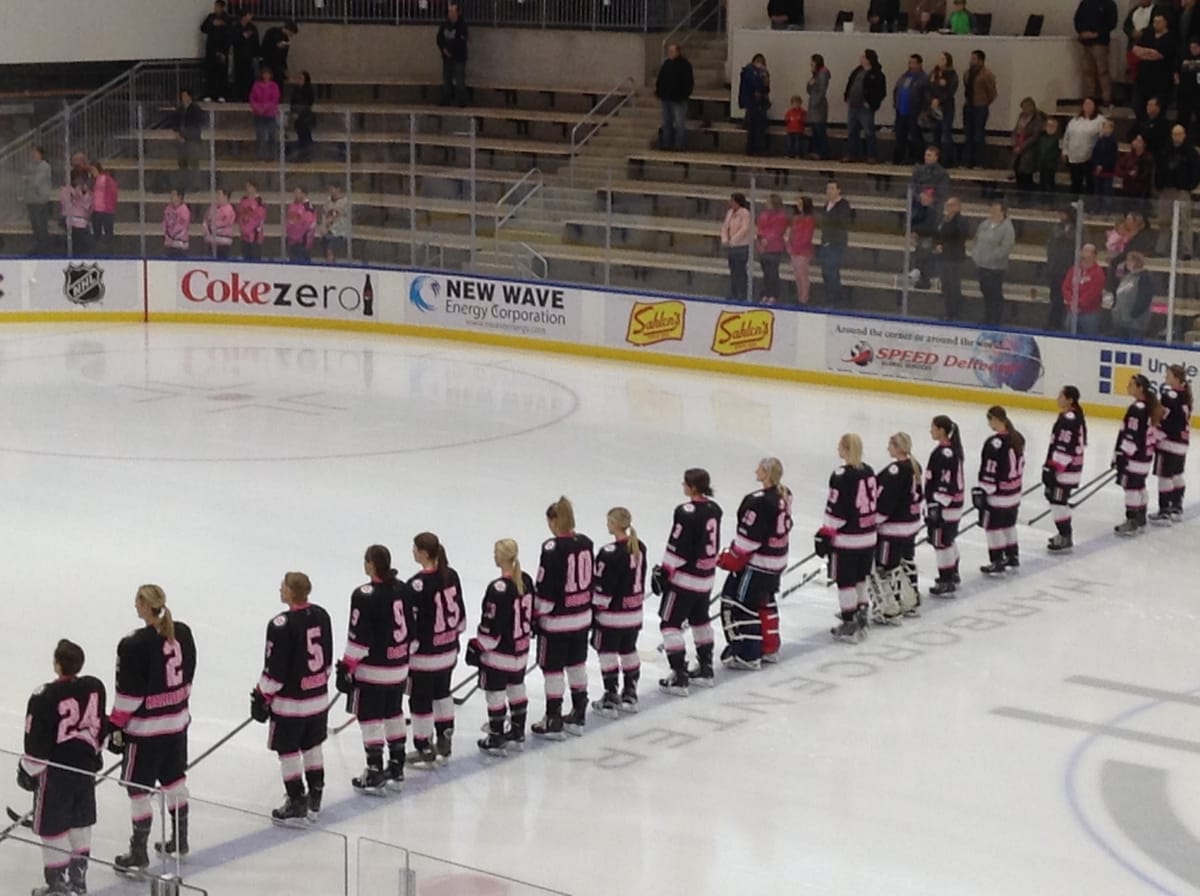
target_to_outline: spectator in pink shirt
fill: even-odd
[[[726,215],[721,230],[721,245],[727,256],[730,275],[730,298],[735,301],[746,301],[748,297],[749,259],[749,251],[752,235],[752,221],[748,202],[744,194],[739,192],[731,194]]]
[[[234,239],[238,235],[237,214],[226,190],[217,188],[214,201],[209,207],[204,218],[203,225],[205,241],[216,258],[224,260],[230,257]]]
[[[191,214],[189,207],[184,202],[184,193],[177,189],[171,192],[169,202],[163,212],[164,255],[169,258],[185,258],[188,253],[190,238]]]
[[[796,285],[797,299],[800,304],[808,304],[810,297],[810,267],[814,251],[813,240],[816,224],[813,200],[807,196],[802,196],[797,200],[796,215],[792,218],[787,236],[787,245]]]
[[[237,207],[237,216],[241,242],[242,258],[253,261],[261,260],[264,226],[267,215],[267,211],[254,181],[246,181],[245,192]]]
[[[90,167],[80,167],[72,170],[70,183],[62,188],[60,195],[61,214],[69,234],[70,255],[75,256],[87,256],[91,250],[91,219],[93,211],[93,195],[90,188]]]
[[[786,235],[790,222],[788,214],[784,209],[781,197],[777,194],[769,194],[767,201],[767,206],[759,215],[757,221],[757,238],[756,245],[763,274],[762,303],[767,304],[776,304],[781,294],[781,285],[779,275],[779,267],[787,257]]]
[[[251,89],[249,103],[254,116],[256,137],[256,157],[261,160],[269,160],[272,156],[272,147],[278,131],[277,118],[281,96],[279,85],[274,81],[271,69],[265,66],[260,71],[258,80]]]
[[[94,179],[92,188],[93,208],[91,223],[92,233],[97,243],[98,251],[102,248],[108,254],[112,253],[115,231],[115,219],[118,201],[118,185],[113,175],[107,172],[102,164],[97,162],[90,168]]]
[[[289,261],[300,263],[310,263],[317,218],[316,212],[309,201],[307,193],[303,188],[298,187],[294,190],[293,201],[287,206],[285,232]]]

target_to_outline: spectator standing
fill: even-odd
[[[911,54],[908,60],[907,69],[896,81],[893,91],[893,101],[895,113],[895,139],[893,151],[893,163],[899,165],[911,164],[920,158],[923,148],[917,118],[925,106],[928,89],[928,77],[923,68],[923,57],[918,54]]]
[[[1200,39],[1200,13],[1197,0],[1182,0],[1179,10],[1174,30],[1178,40],[1179,56],[1187,56],[1192,42]]]
[[[1145,139],[1146,147],[1150,154],[1156,157],[1166,146],[1169,140],[1170,124],[1163,112],[1162,103],[1158,97],[1149,97],[1144,103],[1144,112],[1139,113],[1139,118],[1129,132],[1129,140],[1140,133]]]
[[[313,143],[313,130],[316,120],[314,109],[316,98],[309,71],[303,71],[294,84],[290,103],[294,129],[298,135],[292,161],[307,162],[312,161]]]
[[[1067,307],[1075,324],[1072,328],[1078,335],[1093,336],[1099,335],[1102,312],[1102,295],[1105,283],[1105,270],[1097,263],[1097,249],[1093,243],[1082,245],[1079,264],[1071,266],[1064,276],[1060,289]]]
[[[1154,255],[1156,240],[1155,234],[1148,226],[1145,215],[1137,210],[1126,213],[1124,226],[1125,238],[1117,253],[1109,253],[1109,289],[1114,292],[1121,279],[1126,275],[1128,255],[1139,252],[1143,257]]]
[[[1153,305],[1154,289],[1152,276],[1145,268],[1145,258],[1140,252],[1131,251],[1126,258],[1126,270],[1115,288],[1112,315],[1114,335],[1122,339],[1145,339],[1149,330]]]
[[[1191,139],[1195,140],[1200,139],[1200,35],[1191,37],[1180,61],[1179,69],[1176,75],[1178,121],[1185,126]],[[1196,21],[1200,23],[1200,15],[1196,15]]]
[[[956,197],[948,197],[933,238],[935,253],[945,307],[944,321],[955,321],[960,318],[963,304],[962,287],[962,270],[966,259],[967,225],[961,214],[961,201]]]
[[[1175,204],[1179,209],[1179,254],[1185,260],[1190,260],[1193,252],[1192,211],[1192,193],[1200,183],[1200,155],[1181,124],[1175,124],[1170,133],[1170,142],[1155,162],[1155,183],[1158,193],[1157,213],[1159,233],[1156,251],[1159,256],[1169,256]]]
[[[970,35],[973,31],[973,17],[966,7],[966,0],[953,0],[954,9],[950,14],[947,24],[951,33],[957,35]]]
[[[167,258],[183,258],[187,256],[190,243],[191,212],[185,201],[185,193],[180,189],[173,189],[163,214],[164,253]]]
[[[183,172],[180,188],[184,191],[192,187],[202,150],[202,136],[204,120],[204,113],[194,101],[192,92],[188,87],[180,91],[180,100],[174,114],[174,128],[176,136],[177,161],[179,170]]]
[[[1144,34],[1152,30],[1152,19],[1155,14],[1160,13],[1170,15],[1170,5],[1166,3],[1160,3],[1153,0],[1135,0],[1134,4],[1130,9],[1122,23],[1122,29],[1127,38],[1128,47],[1131,51]]]
[[[798,304],[805,305],[809,304],[811,289],[811,262],[814,252],[813,240],[815,229],[814,205],[810,197],[806,195],[798,198],[787,236],[787,245],[795,281]]]
[[[744,110],[747,135],[746,155],[766,154],[768,147],[768,111],[770,104],[770,79],[764,54],[755,54],[751,62],[741,70],[739,85],[739,107]]]
[[[1084,96],[1100,97],[1106,107],[1112,105],[1112,83],[1110,65],[1110,46],[1112,32],[1117,28],[1118,12],[1115,0],[1080,0],[1074,15],[1074,26],[1082,53],[1082,75]]]
[[[907,274],[915,289],[929,289],[931,285],[931,277],[934,273],[934,242],[939,221],[940,211],[935,202],[934,191],[932,187],[923,188],[916,198],[916,207],[912,213],[910,241],[913,248],[913,266]]]
[[[940,158],[943,165],[948,169],[954,166],[954,150],[953,133],[959,77],[955,69],[952,55],[948,52],[941,52],[929,80],[929,92],[931,105],[935,102],[941,111],[939,143],[941,148]]]
[[[330,187],[328,203],[323,211],[320,229],[321,242],[325,259],[328,263],[347,258],[350,211],[349,202],[341,185],[335,184]]]
[[[807,118],[807,114],[803,106],[803,98],[798,95],[792,97],[789,107],[785,115],[785,126],[787,141],[787,154],[789,158],[800,158],[803,154],[804,132]]]
[[[747,301],[749,293],[749,251],[752,235],[752,221],[748,202],[744,194],[735,191],[730,197],[720,236],[722,248],[727,257],[730,276],[729,297],[735,301]]]
[[[679,44],[673,43],[667,46],[667,57],[663,62],[657,75],[655,93],[661,104],[661,127],[659,135],[659,150],[685,150],[687,137],[686,126],[689,99],[694,89],[694,72],[690,61],[683,55]]]
[[[1021,102],[1019,115],[1012,132],[1012,144],[1013,162],[1017,188],[1028,191],[1033,189],[1033,176],[1038,167],[1037,144],[1039,135],[1043,132],[1046,119],[1031,97],[1025,97]]]
[[[762,304],[776,304],[782,294],[779,272],[780,266],[787,257],[787,249],[786,236],[790,223],[789,217],[778,194],[769,194],[767,201],[767,207],[759,214],[756,224],[757,235],[756,246],[758,257],[763,273]]]
[[[230,259],[233,242],[238,233],[237,220],[237,213],[225,189],[217,188],[213,201],[206,212],[203,221],[203,229],[205,241],[214,257],[223,260]]]
[[[64,224],[70,235],[69,253],[72,257],[87,256],[91,251],[91,219],[93,211],[93,196],[90,186],[90,169],[76,168],[72,170],[70,182],[62,188],[60,195],[60,209]]]
[[[972,259],[976,266],[978,280],[984,303],[984,325],[997,326],[1003,322],[1005,302],[1004,293],[1004,279],[1010,256],[1015,244],[1015,232],[1004,203],[995,199],[989,206],[989,216],[978,225],[972,252]]]
[[[112,254],[115,236],[115,223],[119,194],[118,184],[113,175],[105,170],[104,165],[98,162],[92,165],[93,185],[93,209],[91,221],[92,232],[97,250],[101,250],[106,254]]]
[[[964,79],[964,106],[963,110],[964,144],[963,158],[967,168],[975,168],[982,163],[986,138],[986,129],[990,107],[998,97],[995,75],[986,65],[986,53],[982,50],[976,50],[971,53],[968,71]]]
[[[1046,328],[1053,332],[1063,329],[1065,314],[1065,305],[1062,286],[1064,278],[1074,263],[1076,238],[1077,216],[1073,207],[1069,206],[1058,210],[1057,219],[1052,226],[1046,245],[1046,264],[1045,271],[1046,281],[1049,291],[1049,307]]]
[[[1154,158],[1148,150],[1145,138],[1140,134],[1134,136],[1131,141],[1131,149],[1119,156],[1113,184],[1115,190],[1121,197],[1140,200],[1143,210],[1147,207],[1154,181]]]
[[[1065,131],[1063,143],[1063,153],[1066,159],[1070,177],[1071,191],[1072,195],[1091,195],[1095,190],[1094,172],[1092,155],[1096,142],[1100,139],[1102,128],[1106,119],[1099,114],[1095,100],[1090,97],[1085,97],[1082,102],[1080,112],[1070,120]]]
[[[240,12],[240,19],[234,30],[232,49],[234,61],[234,80],[233,97],[239,101],[247,101],[256,76],[256,69],[261,53],[261,42],[259,30],[253,19],[252,11],[247,7],[243,6]]]
[[[803,30],[805,19],[804,0],[768,0],[767,9],[768,16],[773,30]]]
[[[249,261],[257,261],[262,259],[262,246],[264,235],[264,227],[267,216],[267,211],[254,181],[247,181],[244,186],[244,194],[237,207],[237,218],[242,258]]]
[[[1105,119],[1101,129],[1101,134],[1092,151],[1092,173],[1095,185],[1094,193],[1098,197],[1097,206],[1106,211],[1110,203],[1110,198],[1113,194],[1113,182],[1119,156],[1119,145],[1115,137],[1115,125],[1111,119]]]
[[[910,179],[914,203],[923,190],[927,188],[933,189],[935,212],[940,211],[949,194],[951,183],[950,174],[940,162],[940,149],[936,146],[925,147],[923,163],[915,166]]]
[[[828,100],[827,96],[831,75],[821,54],[814,54],[810,61],[811,74],[807,83],[808,105],[808,122],[812,135],[811,153],[821,160],[830,158],[827,127],[828,119]]]
[[[848,246],[849,234],[855,215],[850,203],[844,198],[838,181],[829,181],[826,187],[826,203],[820,220],[821,228],[821,239],[820,256],[825,295],[827,304],[836,307],[844,305],[845,298],[841,275],[844,254]]]
[[[1061,143],[1058,132],[1058,120],[1053,117],[1046,117],[1044,121],[1043,132],[1038,136],[1034,153],[1039,189],[1048,196],[1056,191],[1056,175],[1062,156]]]
[[[232,21],[227,13],[225,0],[215,0],[213,12],[207,15],[199,29],[205,36],[205,102],[214,100],[224,102],[228,93],[228,76],[229,54],[233,39]]]
[[[286,207],[285,228],[285,239],[289,261],[306,264],[311,261],[311,253],[316,227],[316,214],[308,198],[306,190],[300,186],[293,190],[293,201]]]
[[[845,161],[877,161],[875,115],[887,94],[886,80],[875,51],[867,48],[860,58],[859,66],[849,76],[844,95],[848,108],[848,156]]]
[[[457,3],[450,3],[447,8],[447,18],[438,28],[436,43],[441,56],[442,68],[442,91],[440,105],[447,106],[453,101],[460,107],[467,106],[466,66],[468,55],[468,28]]]
[[[261,62],[263,67],[269,68],[277,84],[281,86],[288,80],[288,57],[292,41],[298,34],[298,26],[294,21],[289,19],[280,26],[269,28],[263,35],[261,46]]]
[[[900,11],[900,0],[870,0],[867,15],[870,33],[891,33],[898,30]]]
[[[256,157],[260,160],[270,160],[273,155],[272,149],[278,129],[277,119],[281,95],[279,84],[273,79],[274,71],[265,65],[260,68],[259,78],[251,91],[249,102],[254,119],[256,136]]]
[[[52,190],[52,173],[50,165],[46,159],[45,148],[36,144],[32,149],[32,156],[24,178],[21,198],[26,206],[34,242],[31,255],[45,254],[49,252],[49,231],[50,205]]]
[[[1157,97],[1164,107],[1169,105],[1177,67],[1175,39],[1168,29],[1168,17],[1166,12],[1159,10],[1153,17],[1151,30],[1142,32],[1132,51],[1137,63],[1134,85],[1134,111],[1142,109],[1149,97]]]
[[[946,21],[946,0],[907,0],[909,16],[909,29],[925,33],[938,30],[943,27]]]

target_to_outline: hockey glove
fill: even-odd
[[[464,658],[467,665],[478,668],[481,664],[481,656],[483,651],[481,643],[475,637],[468,641],[465,652]]]
[[[1120,475],[1124,474],[1128,460],[1128,456],[1119,451],[1114,453],[1114,456],[1110,468],[1116,471]]]
[[[345,661],[339,660],[335,666],[335,686],[336,690],[342,693],[349,694],[353,692],[355,686],[354,683],[353,672]]]
[[[250,714],[253,720],[260,723],[266,723],[271,717],[271,711],[265,696],[259,689],[255,688],[250,695]]]
[[[971,494],[973,507],[982,513],[988,509],[988,499],[987,492],[981,487],[977,486],[972,488]]]
[[[1042,469],[1042,483],[1047,491],[1055,489],[1058,485],[1056,468],[1049,464],[1045,464]]]
[[[123,729],[114,727],[109,734],[106,747],[110,753],[124,756],[126,747]]]
[[[749,560],[749,555],[743,554],[737,551],[735,547],[731,547],[721,552],[717,560],[717,566],[723,570],[731,572],[740,572],[744,570],[748,564]]]
[[[814,536],[814,553],[820,558],[826,558],[832,553],[833,547],[833,542],[832,533],[826,529],[819,529]]]
[[[934,541],[935,536],[943,521],[943,508],[938,502],[929,502],[925,507],[925,524],[929,541]]]
[[[665,592],[669,582],[667,571],[660,565],[655,565],[651,572],[651,590],[654,595],[660,596]]]
[[[26,770],[22,764],[18,763],[17,782],[20,788],[28,792],[35,792],[38,788],[38,784],[37,779]]]

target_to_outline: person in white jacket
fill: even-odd
[[[1087,96],[1082,103],[1080,113],[1071,119],[1067,126],[1062,143],[1063,151],[1068,166],[1072,195],[1090,195],[1094,193],[1094,168],[1091,162],[1093,148],[1100,137],[1106,118],[1099,113],[1095,100]]]
[[[989,208],[989,216],[982,221],[977,230],[971,256],[976,265],[979,284],[984,302],[984,325],[999,325],[1003,322],[1004,300],[1004,277],[1015,242],[1015,232],[1004,202],[994,199]]]

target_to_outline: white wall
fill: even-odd
[[[5,0],[5,27],[0,29],[0,63],[7,64],[56,62],[185,58],[196,57],[201,51],[200,25],[212,4],[196,0],[37,0],[33,3],[19,4],[14,0]]]

